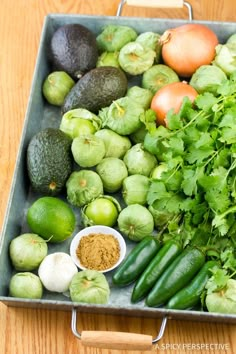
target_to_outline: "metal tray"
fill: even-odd
[[[111,295],[108,305],[75,304],[70,301],[69,297],[62,295],[45,291],[42,300],[32,300],[12,298],[8,294],[9,280],[13,272],[8,253],[9,244],[12,238],[24,232],[28,231],[25,217],[28,206],[40,196],[32,192],[28,179],[25,166],[26,148],[32,136],[43,128],[50,127],[58,127],[61,119],[59,109],[48,105],[43,98],[41,91],[42,83],[46,76],[51,70],[47,56],[49,40],[56,29],[62,25],[72,23],[79,23],[86,26],[97,35],[105,25],[112,23],[131,26],[138,32],[153,31],[161,33],[168,28],[174,27],[190,22],[186,20],[175,20],[146,18],[73,15],[48,14],[45,19],[43,27],[29,100],[14,174],[2,232],[0,248],[0,301],[9,306],[46,308],[50,309],[65,310],[84,312],[115,314],[124,314],[128,316],[138,316],[180,319],[187,320],[236,323],[236,315],[227,315],[196,311],[169,310],[162,308],[147,308],[142,301],[135,305],[131,304],[130,299],[132,286],[120,289],[112,287],[111,280],[112,271],[108,275],[108,279],[111,285]],[[218,35],[219,41],[223,43],[231,34],[236,33],[236,23],[224,22],[192,21],[207,25]],[[49,244],[49,253],[61,250],[69,253],[69,246],[71,239],[59,244]],[[75,234],[81,226],[78,220]],[[74,211],[77,213],[79,219],[78,211]]]

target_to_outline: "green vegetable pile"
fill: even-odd
[[[197,231],[201,240],[201,232],[210,234],[208,242],[222,250],[222,241],[227,238],[227,248],[235,246],[236,227],[234,214],[236,210],[235,203],[235,179],[236,157],[235,153],[236,143],[235,127],[236,97],[236,77],[235,72],[217,91],[217,95],[206,92],[197,96],[194,108],[187,98],[183,103],[179,114],[174,114],[170,111],[167,118],[168,122],[168,128],[160,126],[153,132],[147,134],[144,141],[144,147],[153,153],[160,160],[165,162],[168,167],[167,171],[162,172],[160,178],[152,181],[147,198],[148,204],[158,212],[155,225],[166,228],[170,231],[182,230],[185,245],[189,243]],[[158,220],[165,214],[168,221],[164,225]]]
[[[124,287],[133,283],[131,298],[131,303],[136,303],[144,299],[147,306],[152,307],[157,307],[162,306],[172,309],[189,309],[198,307],[201,302],[201,298],[208,281],[212,281],[211,277],[214,271],[219,269],[219,263],[214,260],[207,260],[205,253],[199,247],[193,246],[188,246],[183,248],[181,242],[174,239],[161,243],[155,238],[147,235],[140,243],[138,243],[126,257],[118,269],[114,273],[112,279],[115,286]]]
[[[143,145],[168,166],[167,171],[163,171],[159,179],[152,181],[147,197],[148,204],[154,211],[155,225],[163,235],[164,240],[177,236],[182,241],[184,246],[195,243],[200,246],[204,245],[208,259],[218,259],[221,263],[221,268],[215,269],[211,274],[211,278],[207,284],[207,290],[201,293],[202,299],[209,311],[228,313],[235,313],[235,294],[228,295],[229,306],[230,310],[226,310],[224,294],[229,294],[228,287],[232,288],[235,281],[233,278],[236,273],[236,265],[235,244],[236,240],[235,205],[235,169],[236,165],[235,154],[236,141],[235,137],[236,81],[235,71],[217,90],[215,95],[208,92],[201,94],[196,98],[194,108],[186,98],[183,103],[179,114],[168,113],[168,129],[160,126],[152,133],[147,134]],[[168,306],[174,308],[174,300]],[[222,299],[215,306],[216,300]]]
[[[151,32],[139,34],[133,29],[126,26],[109,25],[95,38],[99,55],[96,64],[75,83],[70,81],[62,92],[58,86],[64,76],[60,74],[57,85],[44,86],[43,94],[48,103],[63,107],[57,129],[71,139],[71,157],[73,161],[73,170],[63,184],[67,202],[80,212],[83,226],[100,224],[118,228],[126,238],[134,243],[133,249],[113,275],[113,286],[124,286],[133,284],[131,302],[135,303],[145,298],[145,305],[155,307],[164,305],[168,308],[182,309],[196,307],[202,301],[202,310],[220,311],[220,305],[212,306],[220,292],[224,291],[232,313],[236,313],[235,277],[236,271],[236,112],[236,68],[226,72],[221,64],[220,53],[225,47],[218,47],[215,61],[199,68],[189,80],[188,84],[197,90],[198,95],[193,103],[186,95],[179,110],[169,109],[165,124],[157,126],[157,116],[151,103],[156,92],[164,86],[182,80],[176,73],[161,60],[160,34]],[[74,301],[85,301],[84,289],[76,284],[83,275],[79,272],[71,286]],[[105,282],[105,302],[108,302],[109,288]],[[224,44],[234,54],[235,43]],[[121,93],[113,92],[116,83],[122,86]],[[222,312],[227,312],[222,305]],[[93,89],[91,95],[88,88]],[[106,67],[105,72],[100,67]]]

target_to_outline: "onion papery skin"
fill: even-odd
[[[160,39],[160,43],[162,44],[162,56],[164,63],[173,69],[180,77],[187,78],[191,76],[201,65],[207,65],[211,63],[215,56],[215,46],[219,43],[218,38],[214,32],[211,29],[204,25],[198,24],[186,24],[164,32]]]

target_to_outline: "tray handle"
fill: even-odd
[[[165,329],[167,322],[167,317],[163,317],[160,329],[157,337],[153,339],[152,336],[148,335],[133,333],[122,332],[104,331],[82,331],[80,334],[77,330],[77,312],[76,308],[72,308],[72,315],[71,328],[73,333],[77,338],[81,340],[82,344],[86,346],[106,349],[125,350],[142,350],[144,351],[152,349],[152,344],[156,343],[163,337]]]
[[[131,6],[146,7],[168,8],[183,8],[183,6],[187,6],[189,16],[189,20],[192,21],[193,19],[193,12],[191,4],[189,2],[181,0],[165,0],[163,3],[163,0],[149,0],[148,2],[145,0],[121,0],[116,13],[117,16],[121,16],[124,4],[125,5],[126,4]]]

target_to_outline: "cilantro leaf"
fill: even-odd
[[[186,96],[185,98],[184,96],[179,112],[179,114],[181,118],[184,122],[186,121],[190,121],[195,115],[196,113],[194,109],[193,110],[193,105],[191,100]]]
[[[212,271],[213,275],[212,276],[208,281],[206,285],[207,292],[208,294],[214,292],[218,291],[224,288],[226,285],[229,278],[229,275],[228,275],[226,270],[224,269],[219,269],[221,268],[215,269],[213,267]]]
[[[145,114],[140,117],[140,121],[144,124],[146,128],[150,133],[155,132],[156,128],[156,112],[151,109],[149,109],[145,111]]]
[[[219,151],[218,149],[218,152],[214,159],[213,164],[213,168],[216,168],[221,166],[226,168],[230,167],[229,166],[230,150],[228,148],[224,148]]]
[[[183,167],[183,181],[181,185],[182,188],[184,192],[187,196],[192,196],[193,194],[197,194],[197,187],[198,171],[194,169],[196,168],[185,167],[184,169]]]
[[[189,119],[187,118],[192,116],[190,115],[194,112],[192,108],[192,103],[191,101],[188,97],[184,97],[180,108],[178,112],[179,113],[175,113],[173,109],[169,110],[171,111],[168,111],[166,119],[168,128],[172,131],[181,129],[184,125],[184,122],[188,121]]]
[[[204,92],[204,93],[197,96],[195,100],[195,103],[199,109],[203,110],[204,112],[208,112],[212,110],[212,106],[218,103],[218,99],[211,93],[207,92]]]
[[[183,209],[185,198],[179,194],[176,194],[172,192],[169,192],[165,197],[156,199],[155,201],[152,205],[155,209],[160,210],[164,210],[169,213],[174,214],[180,214]]]
[[[199,182],[202,187],[203,187],[205,191],[208,191],[210,189],[217,188],[220,190],[224,188],[227,184],[227,180],[228,170],[221,166],[212,170],[210,175],[203,175],[203,172],[199,178]]]
[[[165,183],[165,185],[169,192],[170,191],[179,191],[183,179],[182,172],[175,168],[176,169],[169,170],[165,172],[163,172],[161,176],[161,180]]]
[[[202,162],[213,154],[215,150],[214,149],[212,146],[202,146],[199,148],[196,146],[192,145],[189,149],[189,150],[186,156],[186,160],[189,164],[193,164],[200,165]]]
[[[150,206],[151,205],[157,200],[158,200],[169,197],[169,193],[167,191],[164,183],[157,180],[153,180],[151,183],[150,187],[147,194],[147,202]]]
[[[231,127],[227,127],[222,129],[221,132],[221,137],[219,139],[220,142],[228,144],[236,143],[236,125],[232,125]]]
[[[233,76],[231,76],[231,80],[226,80],[223,84],[219,86],[217,90],[217,94],[221,95],[222,96],[229,97],[233,95],[236,91],[236,84]]]
[[[236,257],[234,249],[231,247],[226,249],[222,252],[221,253],[220,257],[222,262],[223,262],[223,268],[227,270],[234,271],[232,272],[236,271]]]
[[[166,118],[168,128],[172,131],[180,129],[183,127],[183,122],[179,113],[174,113],[174,110],[172,109],[169,111],[168,112]]]
[[[236,124],[236,106],[232,106],[234,107],[227,108],[225,112],[222,116],[221,119],[221,123],[220,121],[219,126],[220,128],[225,127],[231,127]]]
[[[188,148],[188,152],[186,158],[187,162],[191,164],[196,163],[197,165],[204,161],[204,160],[215,152],[214,147],[214,142],[211,136],[208,132],[201,132],[199,135],[198,140],[191,143]]]
[[[173,158],[176,157],[180,156],[184,154],[184,144],[183,140],[179,137],[175,136],[171,136],[167,139],[165,139],[157,141],[156,146],[156,152],[155,154],[160,161],[168,161]]]
[[[230,205],[230,196],[228,188],[225,186],[224,188],[220,190],[219,188],[212,188],[206,191],[205,198],[209,205],[211,209],[215,212],[220,213],[225,211]]]
[[[172,221],[177,222],[178,220],[178,218],[176,214],[168,210],[165,203],[162,202],[164,201],[160,201],[156,200],[149,208],[149,209],[153,216],[156,229],[157,228],[163,228],[163,226],[165,227],[171,223]]]
[[[227,219],[222,217],[221,215],[215,215],[215,216],[212,221],[212,223],[213,227],[218,228],[219,231],[221,236],[222,236],[226,235],[230,228],[230,225],[228,225]]]
[[[234,213],[236,213],[236,206],[232,206],[222,213],[220,214],[216,214],[212,221],[212,226],[219,229],[219,231],[222,236],[226,235],[232,225],[232,224],[234,221]],[[232,214],[233,218],[229,218]]]
[[[187,128],[184,133],[183,140],[186,146],[190,145],[198,141],[200,137],[201,132],[194,126],[191,126]]]
[[[203,188],[205,192],[205,198],[209,205],[212,210],[217,213],[221,213],[227,210],[230,206],[231,201],[230,198],[230,189],[228,185],[227,180],[228,171],[224,167],[220,167],[213,170],[210,176],[205,175],[199,178],[199,183]]]
[[[195,147],[199,148],[209,145],[213,145],[213,140],[210,134],[211,133],[206,132],[202,132],[200,135],[199,139],[198,140],[195,144]]]

